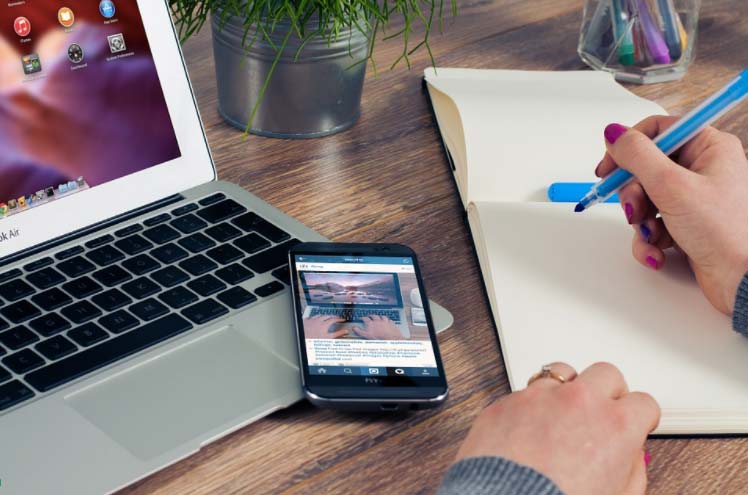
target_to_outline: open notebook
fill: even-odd
[[[512,389],[523,389],[529,377],[548,361],[567,361],[579,370],[597,361],[610,361],[622,369],[632,389],[652,393],[664,410],[657,434],[748,433],[748,340],[732,331],[730,319],[713,309],[702,295],[683,259],[671,253],[664,269],[656,273],[638,264],[631,256],[632,228],[628,226],[618,205],[599,205],[584,214],[574,214],[572,204],[549,204],[545,191],[555,181],[594,181],[593,168],[604,153],[603,127],[611,121],[631,125],[650,114],[665,113],[660,107],[623,89],[606,72],[531,72],[448,69],[427,70],[425,75],[436,118],[454,169],[455,180],[466,209],[497,328]]]

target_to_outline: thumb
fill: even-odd
[[[650,138],[636,129],[623,126],[619,124],[610,124],[606,128],[604,133],[608,152],[618,166],[632,173],[639,181],[653,202],[660,208],[665,208],[677,198],[682,196],[684,188],[691,177],[692,172],[682,167],[663,153]]]

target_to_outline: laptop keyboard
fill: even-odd
[[[350,322],[361,322],[362,318],[375,315],[386,317],[396,323],[400,323],[400,312],[396,310],[355,309],[320,308],[316,307],[312,309],[310,316],[325,315],[335,316]]]
[[[0,412],[42,393],[47,392],[166,340],[283,290],[289,282],[287,255],[289,249],[300,242],[287,233],[223,194],[219,193],[105,235],[26,264],[23,268],[0,272]],[[275,280],[250,292],[237,285],[263,273],[271,273]]]

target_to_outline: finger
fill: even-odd
[[[565,363],[560,362],[556,362],[548,365],[552,372],[562,377],[566,383],[572,381],[577,377],[576,370],[571,366]],[[556,385],[561,385],[561,382],[551,377],[544,378],[543,376],[536,379],[531,379],[531,383],[528,384],[528,387],[552,387]]]
[[[656,209],[646,194],[640,183],[635,181],[622,188],[619,192],[619,196],[627,221],[631,224],[639,224],[649,215],[653,214]]]
[[[662,218],[655,218],[651,217],[646,219],[639,226],[634,226],[643,241],[658,248],[663,251],[672,247],[674,247],[674,242]]]
[[[664,210],[677,198],[690,197],[687,187],[693,179],[691,172],[683,168],[661,152],[650,138],[635,128],[628,129],[620,124],[609,124],[605,130],[606,144],[608,151],[618,166],[632,173],[641,183],[644,189],[655,205]]]
[[[609,363],[604,363],[596,363],[586,369],[576,378],[575,382],[584,383],[606,396],[611,398],[616,399],[628,392],[628,386],[622,374],[618,368]]]
[[[635,259],[640,262],[643,266],[656,271],[660,270],[664,265],[666,261],[665,252],[656,245],[653,245],[646,242],[640,233],[635,233],[632,243],[632,253]]]
[[[348,332],[346,329],[342,328],[330,334],[331,338],[338,338],[343,336],[347,334]]]
[[[627,417],[629,422],[640,436],[640,441],[643,444],[647,437],[659,425],[661,414],[661,410],[659,405],[651,395],[641,392],[634,392],[623,395],[617,402],[618,407],[623,408]]]
[[[602,178],[608,175],[615,170],[617,166],[610,155],[606,152],[602,160],[600,161],[595,170],[595,176]]]
[[[359,336],[364,337],[365,331],[362,327],[358,326],[352,326],[350,329],[353,333]]]
[[[628,482],[621,495],[645,495],[647,486],[647,472],[646,465],[644,461],[644,451],[638,450],[634,456],[632,463],[631,472]]]

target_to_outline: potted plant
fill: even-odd
[[[196,33],[210,20],[212,31],[220,113],[230,124],[259,135],[289,138],[319,137],[341,131],[353,125],[360,115],[360,103],[367,62],[371,61],[378,33],[386,38],[403,38],[403,50],[391,67],[403,62],[410,68],[409,57],[419,49],[426,49],[434,63],[428,39],[436,22],[441,27],[445,0],[169,0],[180,38],[184,41]],[[423,25],[423,34],[415,43],[411,38],[414,26]],[[397,31],[388,35],[385,30],[396,22]],[[456,14],[456,0],[450,0],[452,15]]]

